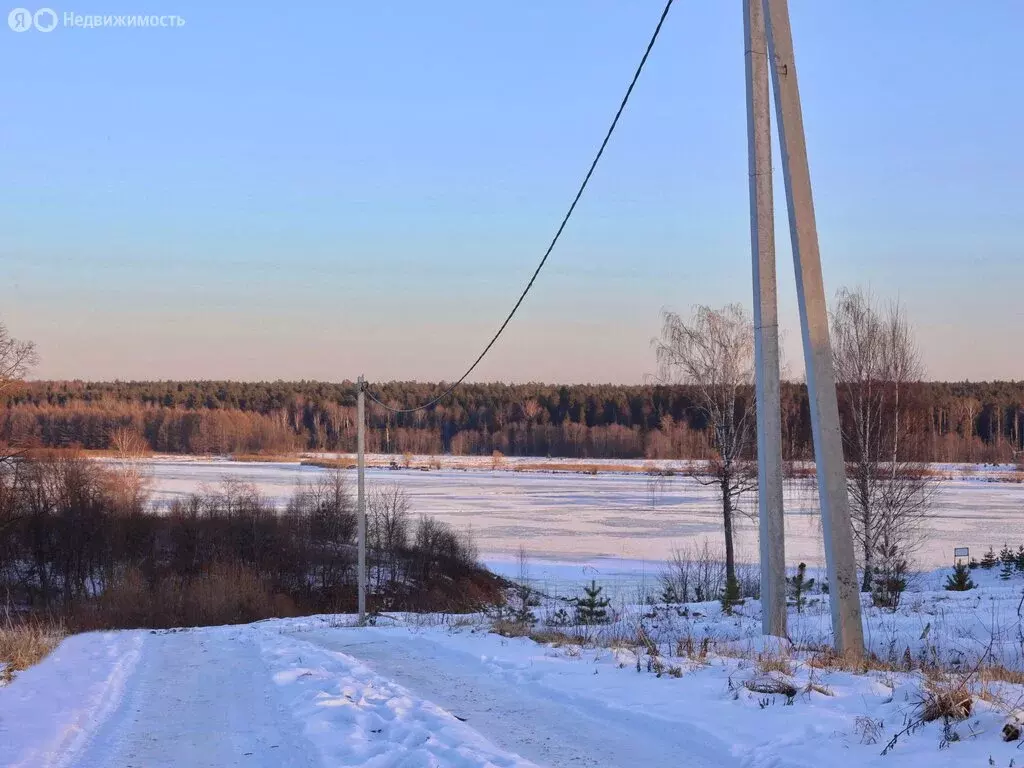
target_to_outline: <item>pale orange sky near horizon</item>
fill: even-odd
[[[362,372],[372,381],[401,380],[450,381],[460,376],[486,339],[482,328],[460,337],[450,327],[436,335],[433,328],[377,329],[364,339],[340,331],[338,342],[329,327],[315,325],[292,337],[281,332],[253,339],[231,321],[221,317],[211,326],[202,320],[168,323],[164,328],[124,328],[113,340],[84,323],[72,328],[30,323],[41,358],[31,379],[134,380],[225,379],[255,381],[308,379],[330,381],[353,380]],[[528,312],[515,321],[469,381],[637,384],[657,372],[650,340],[658,331],[657,312],[647,327],[599,320],[562,327],[554,334],[547,324],[530,319]],[[1013,331],[1005,334],[1006,355],[992,355],[976,342],[971,331],[951,325],[916,329],[928,380],[950,381],[1024,380],[1024,353],[1013,354]],[[783,339],[787,379],[801,379],[804,371],[796,313]],[[16,316],[10,331],[20,335]]]

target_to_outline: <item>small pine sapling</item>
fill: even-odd
[[[1015,564],[1015,554],[1011,548],[1007,545],[1005,543],[999,554],[1000,563],[1004,566],[1008,564],[1012,566]]]
[[[1016,571],[1015,559],[1011,557],[1011,559],[1002,561],[1000,576],[1001,580],[1006,581],[1010,580]]]
[[[513,591],[514,600],[511,607],[511,619],[514,623],[528,627],[532,627],[537,623],[537,619],[531,608],[538,603],[533,596],[532,589],[528,586],[524,584],[517,584]]]
[[[601,596],[602,589],[593,579],[590,585],[584,587],[584,596],[575,599],[576,613],[576,622],[584,626],[609,623],[607,609],[610,604],[610,599]]]
[[[557,628],[568,627],[572,622],[572,618],[564,607],[559,607],[555,612],[548,617],[545,623],[548,627]]]
[[[906,560],[893,548],[883,554],[888,555],[883,566],[879,568],[873,585],[872,598],[874,606],[888,609],[894,611],[898,608],[901,597],[907,586],[908,565]]]
[[[953,574],[949,575],[946,582],[945,589],[949,591],[968,591],[976,587],[970,576],[969,567],[962,563],[956,563]]]
[[[1017,551],[1015,559],[1015,566],[1017,571],[1024,571],[1024,545],[1020,545]]]
[[[678,594],[674,584],[670,582],[666,582],[663,587],[661,595],[661,602],[667,605],[675,605],[685,601],[681,600]]]
[[[740,586],[738,580],[734,577],[727,577],[724,589],[720,597],[720,602],[724,613],[731,614],[734,607],[742,602]]]
[[[537,618],[531,609],[540,605],[540,601],[530,585],[529,568],[529,560],[525,548],[521,547],[518,554],[519,568],[519,576],[512,589],[511,619],[514,623],[527,628],[532,628],[537,622]]]
[[[994,568],[998,560],[992,547],[987,552],[982,558],[980,562],[980,567],[987,570]]]
[[[804,593],[812,589],[815,581],[813,578],[807,579],[805,576],[806,564],[802,562],[798,565],[796,574],[786,579],[794,599],[794,603],[797,609],[798,613],[802,613],[802,608],[806,603],[806,599]]]
[[[973,570],[979,568],[979,563],[977,559],[973,557],[971,557],[968,565],[969,569]]]

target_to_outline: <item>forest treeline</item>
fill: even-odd
[[[309,451],[354,451],[356,439],[354,383],[290,382],[259,383],[218,381],[158,382],[119,382],[41,381],[26,383],[4,396],[0,440],[14,446],[108,448],[114,431],[127,428],[141,435],[153,451],[192,454]],[[687,386],[621,385],[468,384],[428,411],[395,415],[369,403],[367,449],[372,452],[431,454],[492,454],[594,458],[703,458],[712,454],[712,439],[692,388]],[[913,385],[901,400],[901,418],[912,426],[907,459],[919,461],[1008,461],[1019,457],[1024,444],[1024,382],[947,383],[926,382]],[[811,456],[810,427],[806,390],[802,384],[785,383],[782,390],[784,452],[790,460]],[[436,383],[394,382],[375,387],[374,394],[393,407],[410,407],[437,393]]]

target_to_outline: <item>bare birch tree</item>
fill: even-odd
[[[38,360],[34,343],[17,340],[11,337],[4,323],[0,322],[0,397],[5,394],[32,369]],[[7,476],[0,478],[0,546],[8,533],[13,530],[21,517],[8,502],[13,487],[8,488]],[[12,453],[7,445],[0,445],[0,471],[6,472],[8,468],[7,462],[12,458]]]
[[[36,364],[38,360],[35,344],[29,341],[22,341],[11,337],[5,324],[0,321],[0,396],[4,395],[16,385]],[[9,447],[3,444],[0,448],[0,462],[4,462],[12,457]]]
[[[20,341],[11,337],[5,325],[0,321],[0,395],[4,394],[13,385],[27,374],[38,361],[38,357],[34,343],[29,341]]]
[[[149,453],[149,444],[138,431],[127,427],[118,427],[111,432],[109,438],[110,447],[114,454],[114,459],[110,466],[111,493],[121,511],[130,514],[138,514],[143,511],[148,501],[152,480],[151,473],[145,463],[145,459]]]
[[[368,501],[367,537],[370,552],[376,554],[376,566],[373,570],[376,578],[375,591],[379,592],[402,581],[406,577],[401,568],[400,553],[408,547],[412,524],[410,517],[411,502],[404,488],[396,484],[371,488]]]
[[[723,602],[729,604],[739,598],[739,586],[736,576],[734,537],[734,520],[740,496],[756,487],[756,467],[751,459],[755,427],[754,410],[754,351],[752,322],[741,305],[731,304],[718,310],[699,305],[687,321],[675,312],[664,312],[661,336],[655,342],[660,378],[667,384],[690,384],[698,394],[697,407],[707,420],[717,455],[710,463],[709,472],[693,475],[701,482],[718,485],[721,494],[726,563],[726,591]]]
[[[894,303],[881,310],[868,291],[841,289],[831,312],[833,350],[841,407],[854,533],[863,569],[862,590],[874,592],[876,601],[894,608],[904,585],[909,556],[920,542],[935,484],[921,464],[908,461],[906,440],[911,431],[905,415],[909,385],[922,380],[923,368],[910,325],[901,307]]]

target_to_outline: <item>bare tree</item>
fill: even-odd
[[[905,581],[908,558],[921,539],[935,484],[922,465],[906,460],[910,427],[905,415],[909,385],[922,379],[923,369],[911,328],[901,307],[894,303],[880,310],[869,291],[841,289],[831,312],[833,351],[840,397],[854,531],[864,572],[862,590],[875,592],[876,600],[894,608]]]
[[[0,321],[0,395],[4,394],[13,384],[24,377],[38,361],[38,357],[34,343],[29,341],[20,341],[11,337],[5,325]]]
[[[966,459],[973,462],[974,456],[975,420],[982,407],[981,403],[976,397],[966,396],[959,398],[956,402],[956,407],[960,423],[961,434],[966,439],[967,454]]]
[[[654,340],[661,379],[664,383],[692,385],[698,396],[697,407],[706,419],[713,436],[717,456],[710,461],[707,473],[693,475],[702,483],[718,485],[721,493],[726,563],[725,603],[731,603],[739,597],[734,548],[734,519],[740,496],[756,487],[756,467],[751,460],[755,425],[754,414],[754,354],[752,322],[741,305],[731,304],[717,310],[704,306],[697,306],[688,320],[673,312],[664,312],[660,339]]]
[[[369,549],[376,561],[374,588],[377,592],[404,579],[405,575],[402,570],[401,554],[409,545],[410,531],[412,522],[410,518],[411,503],[405,489],[395,483],[384,486],[371,488],[368,500],[368,522],[367,533]]]
[[[149,452],[149,444],[138,431],[127,427],[120,427],[112,431],[109,438],[110,446],[114,453],[110,477],[112,494],[121,510],[129,514],[138,514],[144,511],[147,502],[152,481],[151,473],[144,461]]]
[[[336,469],[320,475],[313,484],[299,486],[287,506],[286,514],[304,529],[300,542],[306,549],[307,569],[317,587],[326,592],[334,592],[341,585],[350,582],[355,570],[355,540],[357,525],[355,506],[347,480],[342,470]],[[303,581],[307,575],[301,575]]]
[[[31,370],[38,361],[38,356],[33,342],[20,341],[11,337],[4,323],[0,322],[0,396],[2,396]],[[21,516],[14,513],[13,509],[3,505],[4,509],[0,510],[0,544],[3,544],[2,539],[20,520]],[[7,461],[13,457],[8,445],[0,445],[0,471],[4,471]]]
[[[38,361],[38,357],[34,343],[29,341],[20,341],[10,336],[5,324],[0,321],[0,396],[4,395],[26,375]],[[0,449],[0,463],[11,458],[11,454],[3,445]]]

